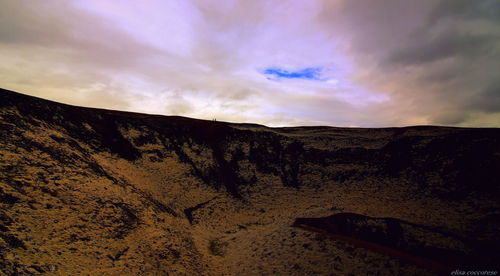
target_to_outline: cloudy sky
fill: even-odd
[[[220,0],[79,0],[70,1],[48,0],[1,0],[0,5],[0,87],[69,104],[160,114],[239,122],[252,122],[272,126],[317,125],[377,127],[425,124],[467,126],[500,126],[500,0],[422,0],[416,1],[394,0],[361,1],[345,0],[248,1]]]

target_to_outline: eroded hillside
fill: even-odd
[[[433,127],[366,129],[321,127],[269,128],[260,125],[238,124],[76,107],[60,104],[3,90],[0,94],[0,269],[4,275],[362,275],[431,275],[439,272],[430,263],[436,262],[443,267],[458,268],[456,264],[487,270],[500,262],[494,253],[499,249],[500,210],[498,200],[500,177],[500,130]],[[424,263],[415,262],[341,238],[345,236],[424,259]],[[331,216],[345,213],[364,219],[332,220]],[[397,235],[387,235],[386,225],[396,225]],[[323,219],[319,224],[313,218]]]

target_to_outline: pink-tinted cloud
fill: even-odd
[[[498,5],[496,1],[428,0],[413,2],[385,0],[375,2],[339,0],[291,1],[169,1],[93,0],[64,2],[52,0],[41,1],[10,0],[0,3],[0,60],[0,81],[5,88],[75,104],[162,114],[172,114],[202,118],[276,125],[321,124],[344,126],[397,126],[413,124],[436,124],[486,126],[499,126],[500,110],[498,73],[500,51]],[[315,75],[306,75],[312,67]]]

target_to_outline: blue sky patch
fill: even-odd
[[[322,81],[326,79],[321,78],[322,68],[320,67],[308,67],[303,69],[292,71],[277,67],[272,67],[266,69],[261,72],[269,77],[267,78],[271,80],[288,79],[300,79],[309,80]]]

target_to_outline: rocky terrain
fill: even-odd
[[[0,89],[0,275],[386,275],[449,275],[451,270],[498,270],[500,242],[500,129],[460,128],[426,126],[375,129],[322,127],[271,128],[259,125],[238,124],[69,106]]]

